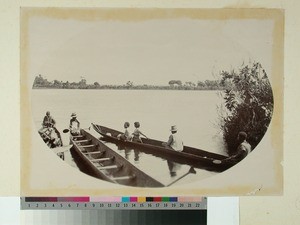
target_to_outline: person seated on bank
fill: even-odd
[[[246,132],[242,131],[238,133],[237,140],[238,146],[235,154],[221,161],[222,160],[214,160],[213,163],[218,164],[223,163],[227,161],[235,161],[236,163],[240,161],[246,157],[252,150],[251,146],[247,141],[247,136]]]
[[[42,128],[38,131],[41,135],[43,133],[49,128],[55,127],[56,122],[51,116],[49,111],[47,111],[42,123]]]
[[[171,136],[170,134],[168,142],[166,142],[162,143],[163,146],[172,148],[173,150],[181,152],[181,150],[182,152],[184,147],[183,142],[181,138],[177,133],[178,129],[177,131],[177,127],[176,125],[172,126],[171,126],[170,132],[171,130]]]
[[[127,141],[131,140],[130,131],[129,133],[128,129],[130,125],[130,124],[129,122],[125,122],[124,124],[124,128],[125,130],[123,134],[119,134],[118,137],[120,140]]]
[[[73,113],[72,112],[69,126],[70,132],[73,136],[74,135],[80,134],[80,123],[78,119],[77,120],[77,116],[76,113]]]
[[[148,139],[148,137],[142,133],[139,129],[140,128],[140,124],[139,122],[135,122],[134,124],[135,128],[134,132],[132,134],[132,140],[133,142],[137,142],[142,143],[141,137],[139,136],[143,136]]]

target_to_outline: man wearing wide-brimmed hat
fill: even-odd
[[[70,128],[70,133],[73,135],[79,134],[80,132],[80,122],[78,121],[76,113],[72,113],[71,116],[69,128]]]
[[[171,132],[171,136],[170,134],[168,142],[164,143],[163,144],[163,145],[171,148],[175,150],[176,151],[183,151],[183,142],[181,138],[177,133],[177,127],[176,125],[172,125],[170,130]]]

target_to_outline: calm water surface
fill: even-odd
[[[185,145],[200,148],[209,151],[225,155],[224,145],[220,131],[217,125],[217,107],[222,100],[215,91],[180,91],[122,90],[49,90],[32,90],[32,105],[33,119],[38,131],[41,126],[42,121],[46,111],[49,110],[56,121],[56,126],[61,132],[63,139],[65,145],[68,145],[68,134],[62,133],[63,129],[68,128],[71,113],[76,112],[82,128],[86,128],[90,127],[91,122],[96,123],[122,131],[124,122],[127,121],[131,124],[130,128],[133,132],[133,123],[138,120],[141,124],[140,130],[150,138],[167,141],[169,135],[171,125],[177,125],[180,134],[183,140]],[[133,164],[150,175],[164,183],[170,182],[188,171],[190,167],[187,165],[180,165],[176,167],[177,173],[177,177],[171,177],[169,167],[166,160],[147,154],[141,152],[137,160],[133,151],[118,150],[113,144],[109,144],[115,151],[126,158]],[[185,183],[199,180],[212,175],[213,172],[197,169],[197,174],[187,176],[175,184]],[[66,157],[65,161],[75,167],[74,161],[66,148]],[[91,129],[91,133],[97,137],[101,137]]]

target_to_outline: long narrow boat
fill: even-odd
[[[48,128],[44,128],[41,132],[40,130],[39,133],[44,142],[46,143],[49,148],[54,148],[58,147],[63,146],[63,144],[60,132],[54,127],[46,127]]]
[[[63,144],[60,132],[54,127],[47,127],[45,128],[38,131],[38,132],[41,137],[48,147],[52,149],[59,148],[63,146]],[[57,152],[56,154],[62,159],[64,160],[64,152]]]
[[[122,132],[106,127],[92,123],[94,130],[103,136],[103,140],[111,142],[133,148],[159,156],[166,159],[170,159],[175,162],[192,166],[196,168],[205,169],[207,170],[221,172],[233,166],[237,162],[227,161],[228,160],[222,161],[229,157],[214,153],[191,147],[185,146],[182,152],[175,151],[162,145],[162,141],[155,140],[142,138],[142,143],[140,143],[129,141],[125,141],[118,138],[118,137]]]
[[[96,138],[85,130],[81,129],[80,131],[80,135],[72,136],[70,138],[73,145],[73,148],[79,157],[83,166],[87,168],[91,173],[94,176],[103,180],[118,184],[139,187],[161,187],[166,186],[161,183],[148,175],[139,169],[129,162],[123,157],[111,149],[101,141]]]

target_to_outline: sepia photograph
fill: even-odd
[[[192,191],[200,191],[203,183],[212,178],[205,187],[204,193],[242,195],[265,187],[267,195],[282,192],[282,136],[283,40],[281,12],[269,10],[139,9],[21,8],[21,140],[22,188],[26,194],[50,192],[73,187],[74,191],[95,189],[99,192],[98,185],[108,190],[126,187],[153,190],[184,187]],[[236,173],[245,178],[231,183]],[[224,182],[223,173],[232,178]],[[50,170],[51,176],[43,176]],[[72,178],[76,180],[76,184],[71,183]],[[267,184],[259,184],[263,179]],[[209,191],[210,184],[214,191]]]

